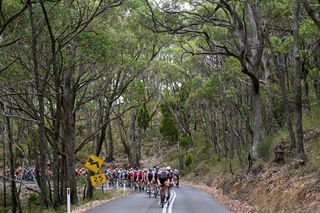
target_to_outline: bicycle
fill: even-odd
[[[157,185],[154,187],[154,196],[156,199],[159,193],[159,189]]]
[[[151,197],[151,189],[150,185],[148,185],[146,190],[147,194],[149,197],[150,199]]]

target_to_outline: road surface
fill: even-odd
[[[139,192],[134,192],[125,197],[110,202],[93,209],[86,212],[89,213],[106,213],[110,212],[119,213],[230,213],[232,212],[222,205],[218,203],[204,193],[193,187],[185,185],[183,185],[179,188],[174,188],[172,193],[170,205],[166,205],[163,209],[161,207],[158,203],[159,199],[148,198],[145,192],[137,193]]]

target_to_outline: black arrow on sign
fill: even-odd
[[[99,166],[98,162],[93,160],[94,159],[89,158],[89,161],[87,161],[91,164],[89,165],[96,165],[97,168],[99,168]]]

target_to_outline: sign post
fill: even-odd
[[[67,213],[71,213],[70,197],[70,188],[67,188]]]

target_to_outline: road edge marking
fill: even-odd
[[[169,202],[170,203],[168,207],[168,203],[166,202],[162,210],[162,213],[167,213],[168,208],[169,208],[169,212],[172,212],[172,207],[174,200],[176,196],[175,190],[174,192],[172,189],[171,193],[172,191],[172,195],[173,193],[174,195],[170,197]],[[170,207],[171,205],[171,209],[170,211]]]
[[[174,194],[171,201],[170,202],[168,213],[172,213],[172,210],[174,202],[176,198],[176,192],[174,191],[172,191]]]

